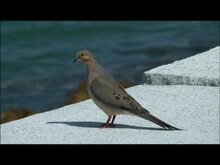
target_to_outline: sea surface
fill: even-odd
[[[70,92],[77,88],[80,82],[86,80],[86,67],[79,63],[72,63],[74,59],[76,52],[82,49],[90,50],[94,55],[97,61],[111,74],[120,81],[124,81],[136,85],[141,83],[142,73],[155,67],[188,57],[202,52],[219,45],[219,21],[1,21],[1,113],[11,108],[27,108],[39,112],[48,111],[57,108],[62,107],[67,96]]]

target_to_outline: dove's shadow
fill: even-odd
[[[67,122],[56,121],[52,122],[47,122],[47,124],[65,124],[71,126],[81,127],[94,128],[101,128],[101,125],[104,123],[99,122],[83,121],[71,122]],[[167,129],[160,128],[146,127],[135,126],[123,124],[114,124],[113,128],[121,128],[119,129],[123,128],[136,129],[154,130],[158,130],[162,131],[160,130],[165,131],[163,130],[167,131]]]

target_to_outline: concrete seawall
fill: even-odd
[[[191,85],[212,86],[218,86],[220,85],[219,74],[219,51],[220,47],[216,47],[216,48],[210,50],[182,60],[166,65],[161,66],[156,68],[149,71],[144,72],[142,79],[143,84],[156,85]]]
[[[90,99],[86,101],[74,104],[31,116],[18,120],[7,123],[1,125],[1,144],[219,144],[219,51],[219,46],[206,52],[166,65],[153,69],[144,73],[142,80],[143,85],[139,85],[126,89],[141,105],[147,109],[154,115],[168,123],[182,129],[181,131],[167,131],[152,123],[139,117],[122,115],[117,117],[115,121],[115,128],[100,129],[101,124],[106,121],[107,117]]]

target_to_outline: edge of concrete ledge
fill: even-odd
[[[205,52],[192,56],[182,60],[176,61],[170,64],[160,66],[151,70],[144,72],[142,78],[142,84],[155,85],[190,85],[211,86],[220,86],[219,73],[219,51],[220,47],[219,46]]]

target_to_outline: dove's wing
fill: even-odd
[[[149,112],[141,106],[134,98],[130,96],[116,80],[110,76],[106,74],[104,75],[102,75],[93,80],[90,86],[91,91],[94,97],[100,101],[108,106],[125,110],[131,113],[136,114],[137,114],[144,111],[146,112],[144,113]]]

